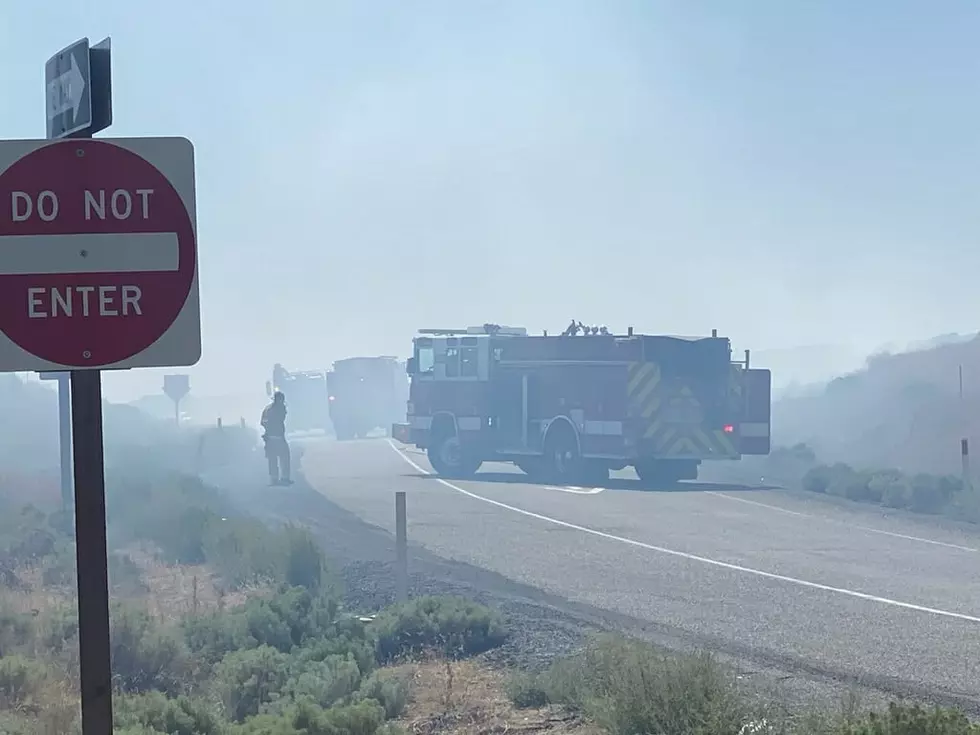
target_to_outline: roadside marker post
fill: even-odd
[[[101,371],[145,367],[184,367],[197,363],[201,354],[194,157],[193,145],[183,137],[91,139],[112,123],[110,39],[91,47],[83,38],[49,59],[45,67],[47,140],[0,141],[0,372],[70,373],[70,390],[78,599],[82,727],[83,735],[112,735],[112,711]]]
[[[406,493],[402,491],[396,491],[395,496],[396,524],[396,566],[395,570],[396,582],[396,598],[398,602],[403,602],[408,600],[407,539],[407,524]]]

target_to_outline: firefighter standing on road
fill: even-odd
[[[273,401],[262,411],[261,424],[264,430],[263,439],[265,443],[265,451],[268,462],[270,481],[271,485],[289,485],[293,483],[290,477],[290,450],[285,435],[285,422],[287,413],[284,394],[277,390],[273,397]]]

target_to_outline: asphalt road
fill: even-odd
[[[799,675],[855,682],[880,690],[953,703],[980,712],[980,533],[923,520],[888,517],[871,507],[827,505],[776,490],[703,485],[673,491],[641,492],[626,481],[611,481],[608,488],[550,487],[523,482],[524,476],[505,465],[485,465],[477,480],[451,482],[434,478],[423,455],[383,439],[339,443],[324,441],[306,445],[303,465],[307,479],[320,493],[370,524],[394,531],[393,492],[407,491],[409,540],[442,557],[471,564],[571,601],[649,623],[651,630],[672,630],[698,645]]]

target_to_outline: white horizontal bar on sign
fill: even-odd
[[[172,272],[179,269],[179,247],[177,235],[172,233],[138,233],[34,235],[12,235],[0,236],[0,275],[49,275],[97,273]]]

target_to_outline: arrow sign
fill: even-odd
[[[72,114],[69,120],[72,125],[77,118],[84,91],[87,85],[78,63],[75,54],[69,54],[70,69],[47,84],[48,103],[47,110],[47,117],[50,121],[70,110]]]
[[[66,137],[90,127],[92,123],[91,77],[89,39],[83,38],[62,50],[49,59],[45,67],[47,135],[48,139],[54,139]]]

